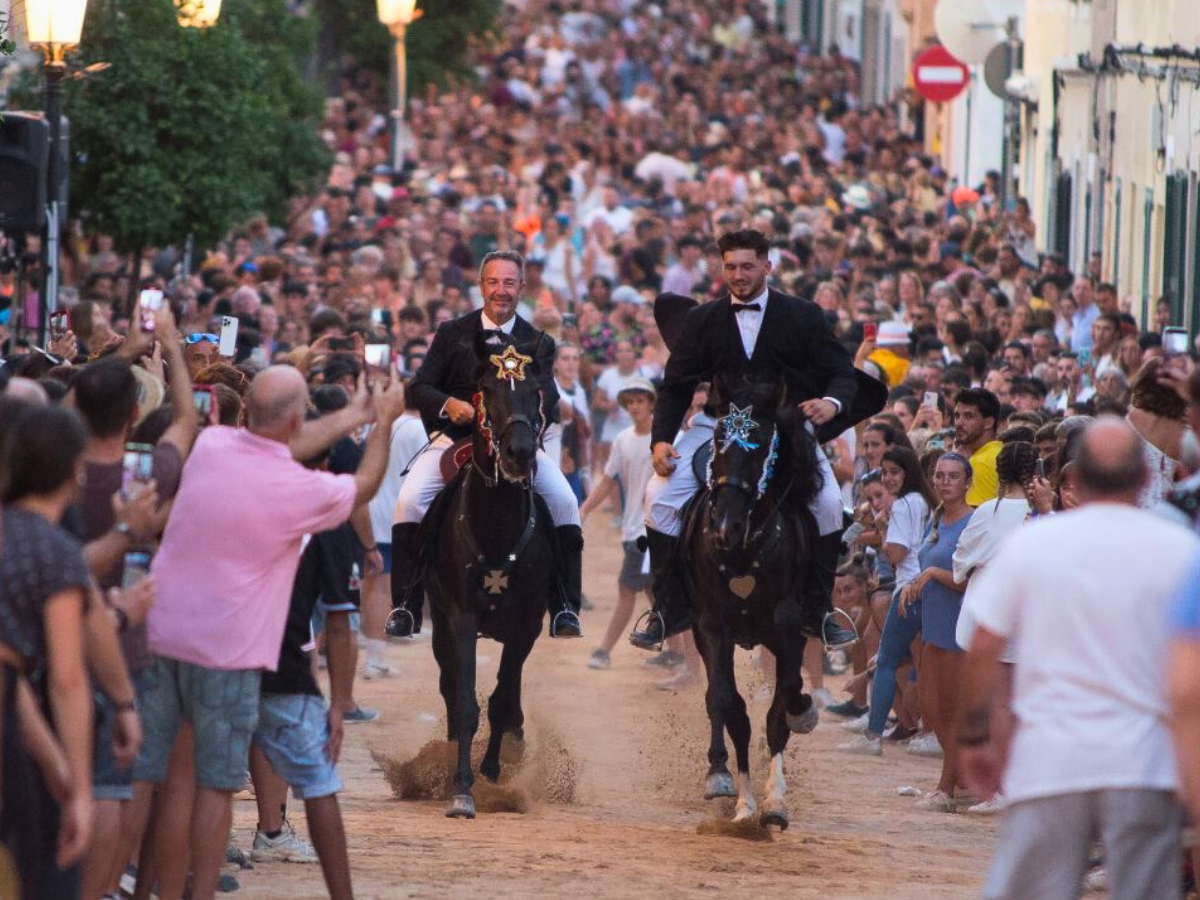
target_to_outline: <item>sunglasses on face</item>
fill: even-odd
[[[190,333],[185,338],[185,343],[190,345],[205,341],[211,342],[215,345],[219,343],[219,336],[211,333]]]

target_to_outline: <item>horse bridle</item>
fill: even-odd
[[[479,391],[476,396],[477,425],[486,443],[487,455],[491,458],[493,471],[491,477],[477,465],[475,467],[490,488],[496,485],[501,479],[514,483],[527,484],[531,477],[515,478],[510,477],[501,470],[499,449],[500,444],[514,425],[523,425],[529,428],[536,440],[540,442],[545,422],[542,412],[542,392],[539,388],[538,397],[538,406],[539,412],[536,419],[522,413],[512,413],[498,435],[493,427],[483,391]]]
[[[713,429],[712,450],[707,465],[706,487],[712,496],[721,488],[730,487],[743,493],[749,500],[752,510],[765,494],[773,478],[778,455],[779,433],[778,426],[773,424],[767,457],[758,483],[753,485],[742,477],[733,475],[720,476],[714,479],[712,470],[713,462],[718,452],[723,453],[728,449],[729,441],[722,447],[718,446],[717,430]],[[780,510],[794,483],[794,478],[787,485],[776,502],[771,514],[764,519],[764,525],[752,531],[748,528],[743,543],[745,548],[761,539],[766,524],[774,519],[774,514]]]

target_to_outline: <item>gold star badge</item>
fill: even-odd
[[[496,378],[500,380],[519,381],[525,380],[525,366],[532,363],[532,358],[519,353],[512,345],[508,345],[502,354],[494,354],[490,356],[490,362],[497,366]]]

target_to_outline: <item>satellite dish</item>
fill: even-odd
[[[991,92],[996,96],[1002,99],[1008,99],[1008,93],[1005,86],[1005,82],[1012,73],[1008,56],[1008,48],[1004,42],[992,48],[987,55],[984,62],[984,81]]]
[[[934,12],[935,31],[940,42],[956,57],[964,63],[970,65],[984,63],[991,49],[1006,40],[1006,23],[1009,17],[1020,17],[1022,4],[1019,0],[973,0],[969,3],[964,3],[959,0],[939,0]]]

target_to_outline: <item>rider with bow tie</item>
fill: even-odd
[[[660,298],[655,310],[671,349],[651,431],[655,474],[646,490],[645,509],[653,581],[654,607],[629,640],[642,649],[656,649],[665,638],[689,628],[692,620],[676,558],[682,508],[699,488],[691,463],[697,449],[711,440],[716,422],[710,409],[696,416],[689,431],[679,433],[697,384],[719,376],[772,382],[784,379],[787,398],[805,414],[819,441],[825,442],[882,409],[887,390],[854,368],[850,354],[834,335],[817,305],[767,287],[770,244],[761,232],[749,229],[727,233],[718,242],[730,296],[700,306],[665,302],[672,294]],[[819,536],[810,553],[803,610],[805,634],[823,639],[827,647],[846,646],[857,638],[852,630],[840,626],[832,615],[831,592],[841,545],[844,502],[825,453],[818,452],[816,461],[823,476],[823,487],[810,508]],[[663,310],[673,308],[673,322],[664,321]]]
[[[519,253],[496,250],[486,255],[480,267],[479,284],[484,300],[483,308],[441,325],[407,393],[410,404],[419,410],[432,441],[412,463],[399,493],[393,524],[393,564],[392,587],[394,611],[388,621],[388,632],[394,636],[407,636],[421,632],[424,593],[414,570],[418,554],[418,526],[445,482],[440,463],[443,450],[472,434],[475,411],[471,401],[476,390],[479,361],[475,352],[475,339],[480,332],[506,334],[533,357],[542,394],[542,414],[544,423],[558,422],[558,395],[553,376],[555,341],[516,314],[516,303],[524,284],[524,261]],[[583,542],[577,498],[563,474],[543,450],[539,449],[532,489],[544,499],[556,526],[565,598],[549,598],[551,637],[578,637],[582,634],[579,619]]]

